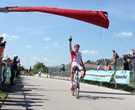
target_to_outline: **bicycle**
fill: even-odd
[[[73,90],[71,90],[73,96],[76,96],[77,100],[79,97],[80,86],[79,79],[79,68],[77,67],[73,67],[74,73],[73,86]]]

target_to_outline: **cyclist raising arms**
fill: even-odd
[[[73,86],[74,72],[73,67],[78,67],[81,74],[80,81],[82,81],[85,75],[85,68],[84,64],[82,60],[82,54],[83,53],[79,52],[80,45],[78,44],[74,45],[74,50],[72,50],[72,38],[70,35],[69,42],[69,46],[71,57],[71,66],[70,64],[71,68],[71,88],[69,89],[73,90]]]

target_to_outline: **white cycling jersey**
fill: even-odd
[[[82,58],[82,54],[83,53],[79,52],[72,51],[71,54],[71,68],[76,67],[80,68],[79,69],[79,70],[83,69],[81,65],[80,67],[80,59]]]

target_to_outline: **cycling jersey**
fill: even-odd
[[[82,56],[81,52],[77,52],[73,51],[71,53],[71,63],[74,62],[78,62],[76,63],[80,64],[80,60]]]
[[[79,52],[72,51],[71,54],[71,67],[74,68],[72,67],[77,66],[79,69],[80,71],[82,68],[80,65],[80,59],[82,58],[82,54],[83,53]]]

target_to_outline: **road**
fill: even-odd
[[[78,99],[71,95],[71,92],[69,88],[70,84],[70,81],[61,80],[34,76],[21,76],[21,78],[13,88],[9,94],[3,105],[1,109],[6,110],[10,109],[15,110],[135,110],[135,95],[127,92],[111,89],[103,87],[100,87],[92,85],[81,83],[81,87],[80,98]]]

